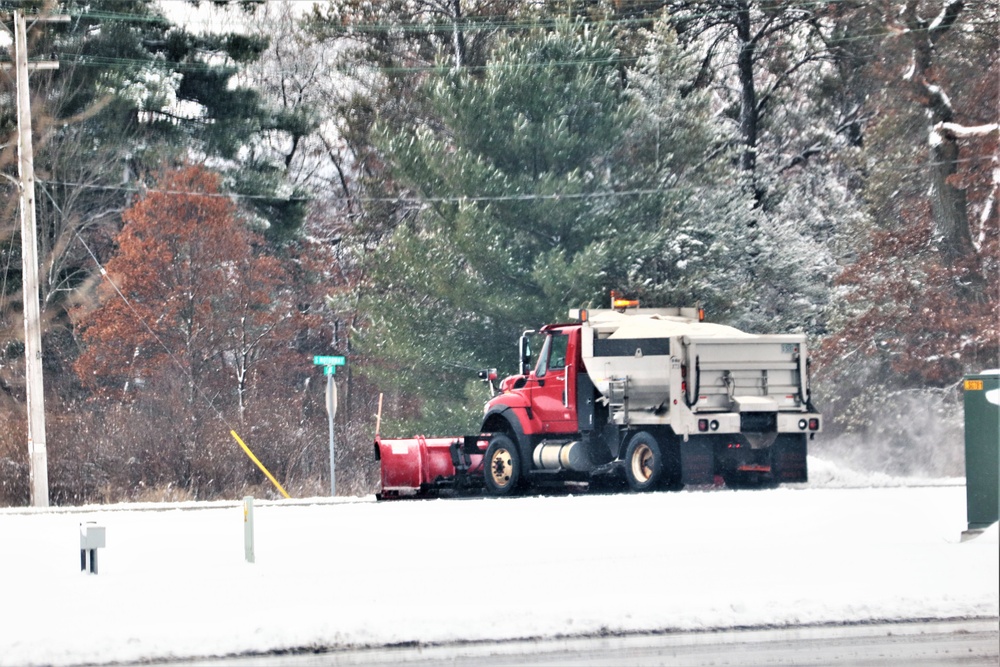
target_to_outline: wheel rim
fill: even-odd
[[[631,460],[631,467],[633,478],[637,481],[644,483],[649,481],[653,473],[653,453],[650,447],[645,444],[641,444],[636,447]]]
[[[494,453],[491,460],[491,474],[493,482],[499,487],[506,487],[510,482],[513,471],[512,457],[509,451],[503,448],[498,448]]]

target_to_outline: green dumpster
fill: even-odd
[[[997,522],[1000,514],[1000,492],[997,485],[1000,480],[1000,370],[964,376],[965,443],[965,461],[967,492],[968,531],[982,530]]]

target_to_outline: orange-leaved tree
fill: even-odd
[[[285,373],[299,355],[292,355],[290,347],[299,323],[288,279],[279,261],[262,253],[263,241],[244,226],[235,203],[219,192],[219,177],[201,166],[189,166],[163,173],[154,187],[124,214],[124,228],[117,238],[117,251],[106,266],[108,279],[99,287],[96,307],[77,311],[77,328],[83,351],[74,366],[82,382],[99,395],[128,401],[145,392],[171,399],[192,409],[196,404],[209,404],[217,410],[235,409],[242,422],[256,382],[270,372]]]

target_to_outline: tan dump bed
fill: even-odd
[[[623,313],[612,310],[590,311],[583,327],[583,357],[586,368],[599,392],[613,405],[623,405],[627,396],[628,411],[663,411],[671,409],[673,399],[684,400],[696,411],[803,411],[805,335],[764,335],[750,334],[729,326],[698,321],[696,309],[633,309]],[[685,367],[686,396],[671,394],[671,374],[674,378],[674,391],[680,395],[681,366]]]

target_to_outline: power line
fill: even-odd
[[[523,18],[498,18],[494,15],[469,15],[458,18],[450,18],[440,13],[426,12],[426,16],[439,16],[440,20],[413,21],[408,23],[400,21],[363,23],[351,22],[319,24],[319,28],[334,33],[350,34],[381,32],[440,32],[449,34],[457,29],[463,32],[492,31],[519,31],[539,29],[551,29],[566,23],[592,26],[598,24],[613,27],[619,26],[650,25],[656,22],[664,12],[670,10],[669,4],[652,10],[648,16],[627,16],[619,18],[587,15],[543,17],[526,13]],[[154,14],[136,14],[96,10],[69,12],[74,18],[115,20],[170,24],[170,18]],[[836,6],[837,2],[832,3],[827,0],[804,0],[782,5],[782,10],[792,10],[811,11],[816,8]],[[689,11],[683,14],[684,18],[702,18],[737,14],[741,10],[717,7],[707,11],[697,12]],[[987,4],[973,0],[966,3],[967,7]],[[758,5],[749,7],[750,11],[761,11],[767,9]]]
[[[732,190],[736,185],[730,184],[677,186],[571,193],[516,193],[492,195],[478,194],[435,196],[396,196],[388,197],[352,196],[322,197],[324,202],[392,203],[406,205],[416,205],[436,203],[475,203],[548,201],[594,199],[609,199],[619,197],[661,196],[676,193],[688,193]],[[169,195],[248,200],[300,202],[307,203],[321,198],[317,197],[258,195],[231,193],[210,193],[108,185],[39,179],[37,183],[54,186],[77,187],[83,189],[113,191],[137,194],[153,193]],[[890,167],[880,167],[878,171],[891,171],[899,173],[919,173],[929,168],[949,164],[968,164],[992,161],[997,158],[992,153],[963,158],[950,162],[936,162]]]
[[[623,55],[565,60],[542,60],[535,62],[491,62],[481,65],[463,65],[457,69],[447,62],[415,65],[377,65],[372,63],[348,61],[331,65],[331,69],[350,72],[368,71],[386,74],[430,73],[451,74],[457,71],[486,71],[513,66],[531,68],[635,65],[644,56],[644,52],[633,55]],[[57,52],[57,56],[64,62],[86,67],[115,68],[119,69],[154,68],[184,72],[226,69],[240,70],[238,63],[215,64],[197,61],[173,61],[151,58],[146,60],[63,52]],[[834,47],[865,41],[898,38],[897,34],[881,30],[847,37],[826,38],[831,39]],[[295,70],[272,70],[272,74],[298,74]],[[1000,25],[998,21],[987,25]],[[920,31],[907,31],[910,35]]]
[[[493,17],[465,17],[461,22],[449,21],[430,23],[348,24],[344,26],[323,26],[334,33],[347,36],[376,32],[440,32],[444,35],[451,35],[457,29],[464,32],[474,32],[478,30],[504,31],[550,29],[566,23],[585,26],[598,25],[614,27],[619,25],[652,24],[658,17],[611,19],[592,19],[588,17],[560,18],[526,21],[514,20],[498,21]],[[207,63],[155,61],[64,53],[59,53],[61,58],[87,66],[111,67],[116,66],[148,66],[152,64],[179,69],[194,69],[215,67]],[[111,12],[87,11],[72,15],[79,18],[96,18],[111,20],[169,23],[165,17]],[[584,59],[559,62],[532,63],[531,66],[561,65],[566,66],[634,62],[634,56],[604,59]],[[869,33],[834,38],[837,44],[896,36],[886,30],[877,30]],[[421,65],[423,66],[370,68],[390,72],[446,71],[450,68],[437,65]],[[735,10],[720,10],[680,13],[674,18],[693,20],[735,13]],[[828,6],[828,2],[817,0],[784,6],[792,9]],[[472,69],[485,69],[495,65],[488,64],[483,66],[473,66]],[[998,21],[986,21],[979,25],[995,25]],[[976,21],[970,16],[967,25]],[[904,31],[911,34],[919,30]]]
[[[88,183],[43,179],[39,179],[35,182],[46,185],[72,187],[97,190],[116,191],[137,194],[154,193],[161,194],[210,198],[237,199],[272,201],[276,200],[293,202],[298,201],[307,202],[313,199],[306,197],[283,197],[276,195],[255,195],[235,193],[216,193],[194,192],[142,187],[128,187],[120,185],[103,185]]]
[[[221,69],[236,69],[236,65],[218,65],[202,62],[194,62],[168,61],[155,59],[145,60],[57,52],[60,61],[83,66],[106,68],[147,68],[152,67],[168,70],[177,70],[181,73],[191,71],[209,71]],[[612,65],[635,62],[638,57],[628,56],[600,57],[569,60],[547,60],[535,62],[513,63],[518,67],[564,67],[598,65]],[[366,63],[347,63],[355,66],[359,70],[367,70],[396,73],[419,72],[449,72],[453,70],[450,65],[419,65],[408,67],[376,66]],[[494,63],[480,66],[464,66],[461,68],[476,71],[506,66]],[[271,74],[284,74],[282,70],[270,70]],[[293,70],[287,73],[296,74]]]

